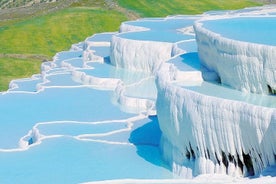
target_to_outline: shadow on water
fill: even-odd
[[[162,159],[162,157],[161,153],[159,149],[159,145],[161,136],[161,131],[159,127],[158,120],[157,116],[151,116],[149,117],[150,121],[142,126],[132,131],[130,136],[129,141],[135,145],[137,150],[137,154],[147,161],[155,165],[169,169],[169,168]]]
[[[182,58],[182,62],[183,62],[193,68],[197,70],[198,68],[199,70],[201,66],[200,63],[198,53],[199,52],[189,52],[191,53],[186,53],[179,56]]]
[[[276,165],[272,165],[272,166],[267,167],[262,173],[261,175],[264,176],[276,177]]]

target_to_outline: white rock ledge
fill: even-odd
[[[198,47],[199,56],[202,64],[210,70],[215,71],[220,78],[222,84],[229,85],[235,89],[247,92],[266,94],[272,93],[272,90],[276,90],[276,46],[273,46],[235,40],[224,37],[219,34],[204,28],[204,20],[203,22],[199,22],[194,25]]]
[[[142,71],[150,73],[154,73],[160,68],[161,64],[171,58],[171,53],[173,45],[172,43],[162,42],[145,41],[137,40],[132,40],[120,37],[118,33],[118,35],[113,36],[111,43],[111,50],[110,61],[114,66],[124,68],[129,70],[133,70]]]

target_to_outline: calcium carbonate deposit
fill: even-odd
[[[164,18],[146,18],[122,23],[119,32],[100,33],[89,37],[84,41],[73,45],[70,50],[57,53],[51,61],[41,64],[41,73],[28,78],[11,81],[9,90],[0,94],[0,183],[272,183],[276,183],[276,36],[276,6],[266,6],[232,11],[213,11],[194,16],[182,15],[169,16]]]

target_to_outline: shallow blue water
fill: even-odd
[[[94,90],[90,88],[80,87],[82,88],[68,88],[64,89],[60,88],[54,88],[46,89],[42,92],[35,94],[18,93],[14,94],[11,93],[0,96],[0,102],[1,120],[0,127],[2,131],[0,135],[0,148],[17,148],[19,139],[28,133],[36,123],[43,122],[71,120],[69,121],[96,121],[120,119],[131,117],[133,115],[122,112],[114,105],[110,102],[110,92]]]
[[[90,49],[96,52],[94,54],[98,56],[105,57],[103,58],[109,57],[110,53],[110,47],[108,46],[91,46]]]
[[[86,39],[87,41],[98,42],[106,41],[109,42],[114,34],[115,33],[110,32],[112,33],[107,33],[109,32],[105,33],[96,34]]]
[[[156,100],[155,76],[143,72],[129,71],[112,66],[109,62],[100,63],[83,60],[83,49],[85,44],[81,43],[75,46],[80,50],[63,51],[56,55],[53,63],[43,63],[48,67],[43,76],[38,74],[36,79],[13,81],[18,87],[6,93],[0,93],[0,183],[76,183],[94,181],[131,178],[138,179],[170,179],[174,177],[170,169],[162,160],[159,145],[161,134],[156,116],[148,116],[141,113],[129,113],[120,109],[119,99],[114,103],[112,98],[115,92],[128,97]],[[176,19],[171,18],[167,20],[156,18],[130,22],[128,24],[152,28],[152,31],[118,34],[125,38],[135,40],[147,40],[173,43],[184,40],[194,39],[194,35],[186,35],[175,30],[191,25],[198,17],[187,17],[183,16]],[[187,85],[179,82],[179,85],[191,90],[207,95],[236,100],[243,100],[250,103],[272,107],[276,106],[270,96],[264,99],[264,103],[259,96],[245,96],[240,92],[211,83],[204,82],[200,85]],[[184,72],[201,71],[201,66],[196,52],[197,47],[194,41],[179,43],[178,47],[189,52],[175,57],[168,62],[173,64],[179,70]],[[119,90],[98,90],[92,85],[84,85],[73,77],[73,72],[82,72],[87,76],[98,78],[116,79],[120,80]],[[102,33],[88,38],[87,42],[105,42],[110,41],[115,33]],[[92,46],[88,49],[94,50],[96,55],[105,58],[109,56],[109,46]],[[19,147],[20,139],[29,145]]]
[[[196,41],[194,40],[190,41],[186,42],[188,41],[177,43],[177,47],[184,50],[186,52],[197,52],[198,48],[197,47]]]
[[[128,71],[121,68],[117,68],[109,63],[103,63],[91,62],[87,64],[89,66],[93,68],[79,69],[77,71],[83,72],[88,76],[92,76],[102,78],[113,78],[122,80],[125,84],[131,84],[137,82],[138,82],[144,78],[148,77],[150,75],[149,74],[141,72],[138,72]]]
[[[201,67],[197,52],[188,52],[190,53],[186,53],[173,58],[168,61],[168,63],[171,63],[175,66],[181,71],[200,71],[201,69]]]
[[[152,30],[152,31],[134,32],[120,34],[120,37],[133,40],[153,41],[174,43],[183,40],[194,39],[194,37],[190,35],[186,35],[179,32],[180,33],[178,33],[174,31],[164,30],[166,31],[157,31]]]
[[[37,84],[43,82],[43,81],[40,76],[36,76],[38,77],[34,77],[30,79],[14,80],[12,83],[16,85],[16,87],[10,89],[10,91],[24,91],[35,92],[37,89]]]
[[[55,65],[56,63],[57,67],[60,67],[62,62],[65,60],[69,59],[78,58],[82,57],[83,51],[62,51],[64,52],[60,52],[55,55]]]
[[[30,183],[59,183],[77,183],[91,181],[108,180],[126,178],[146,178],[150,179],[159,178],[172,178],[172,174],[168,169],[164,168],[160,162],[160,155],[157,147],[144,145],[139,146],[123,145],[115,145],[96,142],[81,141],[68,137],[63,137],[59,138],[46,140],[39,146],[23,152],[6,154],[4,153],[0,153],[0,164],[6,168],[1,167],[0,178],[1,183]],[[151,161],[155,163],[145,161],[139,154],[142,154],[145,158],[156,159]]]
[[[228,38],[241,41],[250,42],[275,46],[276,44],[276,17],[267,17],[263,16],[265,17],[246,17],[232,18],[216,20],[205,21],[203,24],[204,27],[227,38]]]
[[[57,75],[57,74],[48,75],[45,79],[48,80],[44,83],[40,85],[42,86],[48,87],[55,86],[77,86],[80,84],[72,80],[72,77],[71,72],[63,72],[65,73],[61,73]]]
[[[158,147],[161,134],[156,117],[139,116],[139,114],[128,113],[121,111],[119,106],[112,101],[114,90],[106,91],[93,89],[93,86],[84,86],[79,82],[74,81],[73,71],[79,71],[90,77],[116,79],[121,80],[126,87],[126,95],[143,96],[137,89],[141,88],[140,92],[151,92],[154,87],[154,77],[149,83],[144,79],[149,77],[148,73],[128,71],[113,66],[108,63],[85,62],[88,68],[84,68],[84,62],[82,56],[82,51],[63,51],[56,55],[52,64],[48,63],[43,64],[47,69],[35,79],[14,81],[18,86],[17,91],[0,94],[0,127],[1,131],[0,138],[0,183],[33,183],[75,183],[91,181],[131,178],[140,179],[164,179],[173,178],[173,174],[162,160]],[[109,53],[108,47],[91,47],[99,57],[107,57]],[[106,41],[107,37],[111,39],[111,35],[97,36],[88,41]],[[142,89],[151,85],[147,91]],[[136,93],[132,95],[133,87]]]
[[[212,83],[208,82],[204,82],[200,85],[190,86],[185,86],[184,88],[206,95],[225,99],[239,101],[244,102],[255,105],[273,108],[276,108],[276,103],[275,96],[271,95],[264,95],[248,93],[244,93],[240,91],[236,90],[233,89],[226,86],[222,86],[221,84]]]
[[[76,58],[65,60],[63,61],[63,65],[67,65],[66,64],[76,68],[82,68],[84,63],[83,62],[83,58],[79,57],[80,58]]]
[[[185,27],[191,26],[193,23],[198,17],[188,16],[190,17],[180,18],[171,18],[163,19],[165,18],[148,19],[136,21],[132,21],[126,22],[126,24],[134,26],[149,28],[152,30],[166,30],[170,29],[173,30]]]

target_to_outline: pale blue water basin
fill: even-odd
[[[82,68],[84,63],[83,62],[83,58],[75,58],[71,59],[65,60],[62,62],[68,65],[71,65],[71,67],[80,68]]]
[[[193,86],[187,85],[186,87],[185,83],[179,83],[180,86],[187,89],[200,93],[204,95],[210,96],[231,100],[244,102],[255,105],[272,108],[276,108],[276,101],[275,96],[271,95],[264,95],[249,93],[244,93],[240,91],[229,88],[229,87],[214,83],[206,82],[202,82],[201,85],[197,85]]]
[[[155,100],[156,96],[155,80],[154,76],[142,72],[130,71],[112,66],[109,62],[100,63],[92,62],[82,62],[83,49],[88,45],[81,43],[75,45],[76,51],[66,51],[58,53],[55,57],[53,63],[47,62],[43,72],[44,81],[16,81],[25,92],[12,91],[0,94],[0,183],[77,183],[93,181],[100,181],[118,179],[169,179],[173,178],[172,168],[168,168],[162,160],[159,145],[161,134],[156,116],[148,116],[142,113],[127,113],[122,111],[111,99],[114,94],[130,96]],[[194,39],[194,36],[185,35],[175,30],[176,29],[191,26],[196,17],[183,17],[183,18],[167,20],[156,18],[146,19],[143,23],[138,20],[135,24],[153,29],[153,31],[118,34],[132,39],[162,41],[174,43],[180,41]],[[270,107],[276,107],[274,97],[268,95],[261,99],[260,95],[253,96],[216,84],[204,82],[200,85],[188,83],[178,83],[179,86],[207,95],[234,100],[240,100],[261,105],[265,104]],[[200,71],[200,63],[196,51],[195,41],[179,42],[179,48],[191,53],[182,54],[168,61],[185,74],[185,71]],[[102,78],[112,79],[120,79],[123,83],[115,81],[113,85],[118,88],[109,91],[92,89],[92,86],[86,87],[72,79],[75,71],[82,71],[85,75],[76,72],[76,77],[86,80],[86,76]],[[90,42],[104,42],[109,41],[114,33],[95,34],[85,41]],[[109,46],[88,46],[95,51],[95,54],[102,57],[109,57]],[[42,87],[39,93],[31,92],[37,83]],[[29,145],[18,146],[20,139]],[[62,67],[62,62],[72,65]]]
[[[110,78],[115,77],[112,75],[116,69],[117,68],[112,65],[107,63],[90,62],[86,64],[91,68],[79,69],[76,71],[80,71],[85,73],[86,75],[91,76],[102,78]]]
[[[190,17],[176,18],[171,18],[163,19],[159,18],[155,19],[142,19],[137,21],[133,21],[125,22],[125,24],[135,26],[148,28],[152,30],[169,30],[169,29],[173,30],[186,27],[193,25],[194,21],[198,19],[199,17],[194,16],[196,17],[188,16]]]
[[[62,51],[64,52],[60,52],[55,55],[54,59],[55,59],[54,61],[58,68],[59,67],[61,66],[61,62],[68,59],[79,58],[81,58],[83,53],[83,51]]]
[[[72,76],[71,72],[63,72],[65,73],[54,74],[46,76],[46,80],[47,82],[40,85],[45,86],[50,86],[48,87],[55,86],[61,86],[59,87],[66,86],[79,86],[79,83],[75,82],[72,78]]]
[[[35,183],[76,183],[92,181],[130,178],[143,179],[164,179],[173,178],[172,173],[167,169],[162,166],[161,156],[157,147],[146,145],[136,146],[128,145],[108,144],[97,142],[81,141],[68,137],[62,137],[62,138],[46,140],[39,146],[23,152],[13,153],[0,153],[0,163],[6,167],[0,169],[0,182],[8,184],[11,183],[32,183],[35,181]],[[148,162],[144,159],[150,159],[152,162]],[[145,158],[142,158],[139,154],[142,154]]]
[[[0,163],[2,167],[0,169],[0,182],[3,183],[31,183],[34,181],[37,183],[76,183],[93,181],[132,178],[139,179],[166,179],[173,178],[173,175],[162,160],[158,146],[161,134],[156,117],[150,117],[135,121],[115,122],[111,123],[105,122],[94,122],[94,128],[90,127],[87,123],[53,122],[49,124],[42,124],[36,127],[42,134],[50,136],[41,143],[41,144],[23,152],[0,152]],[[49,137],[59,133],[62,137]],[[91,137],[86,133],[97,135]],[[99,137],[99,133],[107,133]],[[124,131],[113,131],[122,129]],[[81,136],[74,135],[85,134]]]
[[[43,78],[42,80],[41,76],[37,75],[35,77],[28,79],[21,79],[12,81],[12,84],[17,86],[14,88],[9,89],[9,91],[19,91],[36,92],[37,90],[37,84],[41,83],[43,82]]]
[[[276,17],[270,16],[271,17],[267,17],[263,16],[265,17],[248,17],[230,18],[204,21],[203,23],[203,27],[206,28],[211,31],[219,34],[224,37],[240,41],[257,43],[258,44],[262,44],[276,46]]]
[[[156,100],[157,96],[157,91],[155,83],[155,77],[148,77],[150,78],[146,78],[128,86],[126,86],[125,93],[126,96],[133,97],[143,98],[145,99]]]
[[[110,47],[108,46],[92,46],[91,45],[90,50],[96,51],[93,53],[98,56],[105,57],[103,58],[109,57],[110,53]]]
[[[183,54],[173,58],[168,61],[168,63],[170,63],[174,65],[178,70],[183,71],[200,71],[201,65],[200,66],[200,61],[198,57],[198,53],[196,52],[188,52],[190,53]]]
[[[83,87],[77,87],[73,88],[56,88],[46,89],[42,92],[37,94],[19,93],[14,94],[10,93],[0,95],[0,115],[1,119],[0,126],[1,131],[0,138],[0,148],[17,148],[20,138],[27,134],[35,124],[40,122],[59,121],[69,120],[74,121],[96,121],[120,119],[131,117],[131,115],[120,111],[116,106],[111,103],[110,98],[110,92],[95,90]]]
[[[74,122],[58,121],[60,122],[55,122],[47,124],[47,123],[39,125],[36,127],[38,128],[40,133],[44,135],[68,135],[75,136],[83,134],[96,135],[104,135],[110,132],[112,132],[126,129],[128,124],[125,122],[111,122],[113,121],[107,122]]]
[[[193,41],[186,41],[178,43],[177,42],[177,47],[178,47],[186,52],[197,52],[198,50],[196,41],[195,40]]]
[[[173,43],[184,40],[194,39],[194,36],[190,35],[186,35],[180,32],[175,31],[165,30],[157,31],[154,30],[150,31],[132,32],[124,33],[120,34],[119,37],[132,40],[150,41],[165,42]]]
[[[125,69],[121,68],[117,68],[114,66],[108,63],[104,63],[90,62],[90,63],[86,64],[94,69],[81,69],[76,71],[79,71],[84,72],[86,75],[91,76],[102,78],[113,78],[120,79],[126,84],[134,83],[139,81],[143,79],[144,78],[149,76],[149,74],[137,71],[133,72],[134,71],[129,71]]]
[[[96,34],[86,39],[86,41],[100,42],[104,42],[108,41],[107,42],[111,40],[112,36],[116,33],[109,32],[111,33],[106,32],[108,33],[102,33]]]
[[[200,93],[204,95],[216,97],[224,99],[234,100],[237,101],[241,101],[252,104],[267,107],[275,108],[276,106],[276,101],[275,96],[269,95],[264,95],[249,93],[245,93],[217,83],[215,83],[204,81],[205,82],[201,82],[201,84],[197,83],[193,85],[192,86],[190,82],[180,82],[175,85],[183,86],[181,87]],[[190,52],[183,54],[173,58],[168,61],[168,63],[170,63],[174,65],[178,70],[183,71],[201,71],[202,67],[200,63],[200,60],[197,52]]]
[[[45,72],[45,74],[50,75],[55,75],[62,74],[68,72],[68,68],[64,67],[62,68],[53,68]]]

